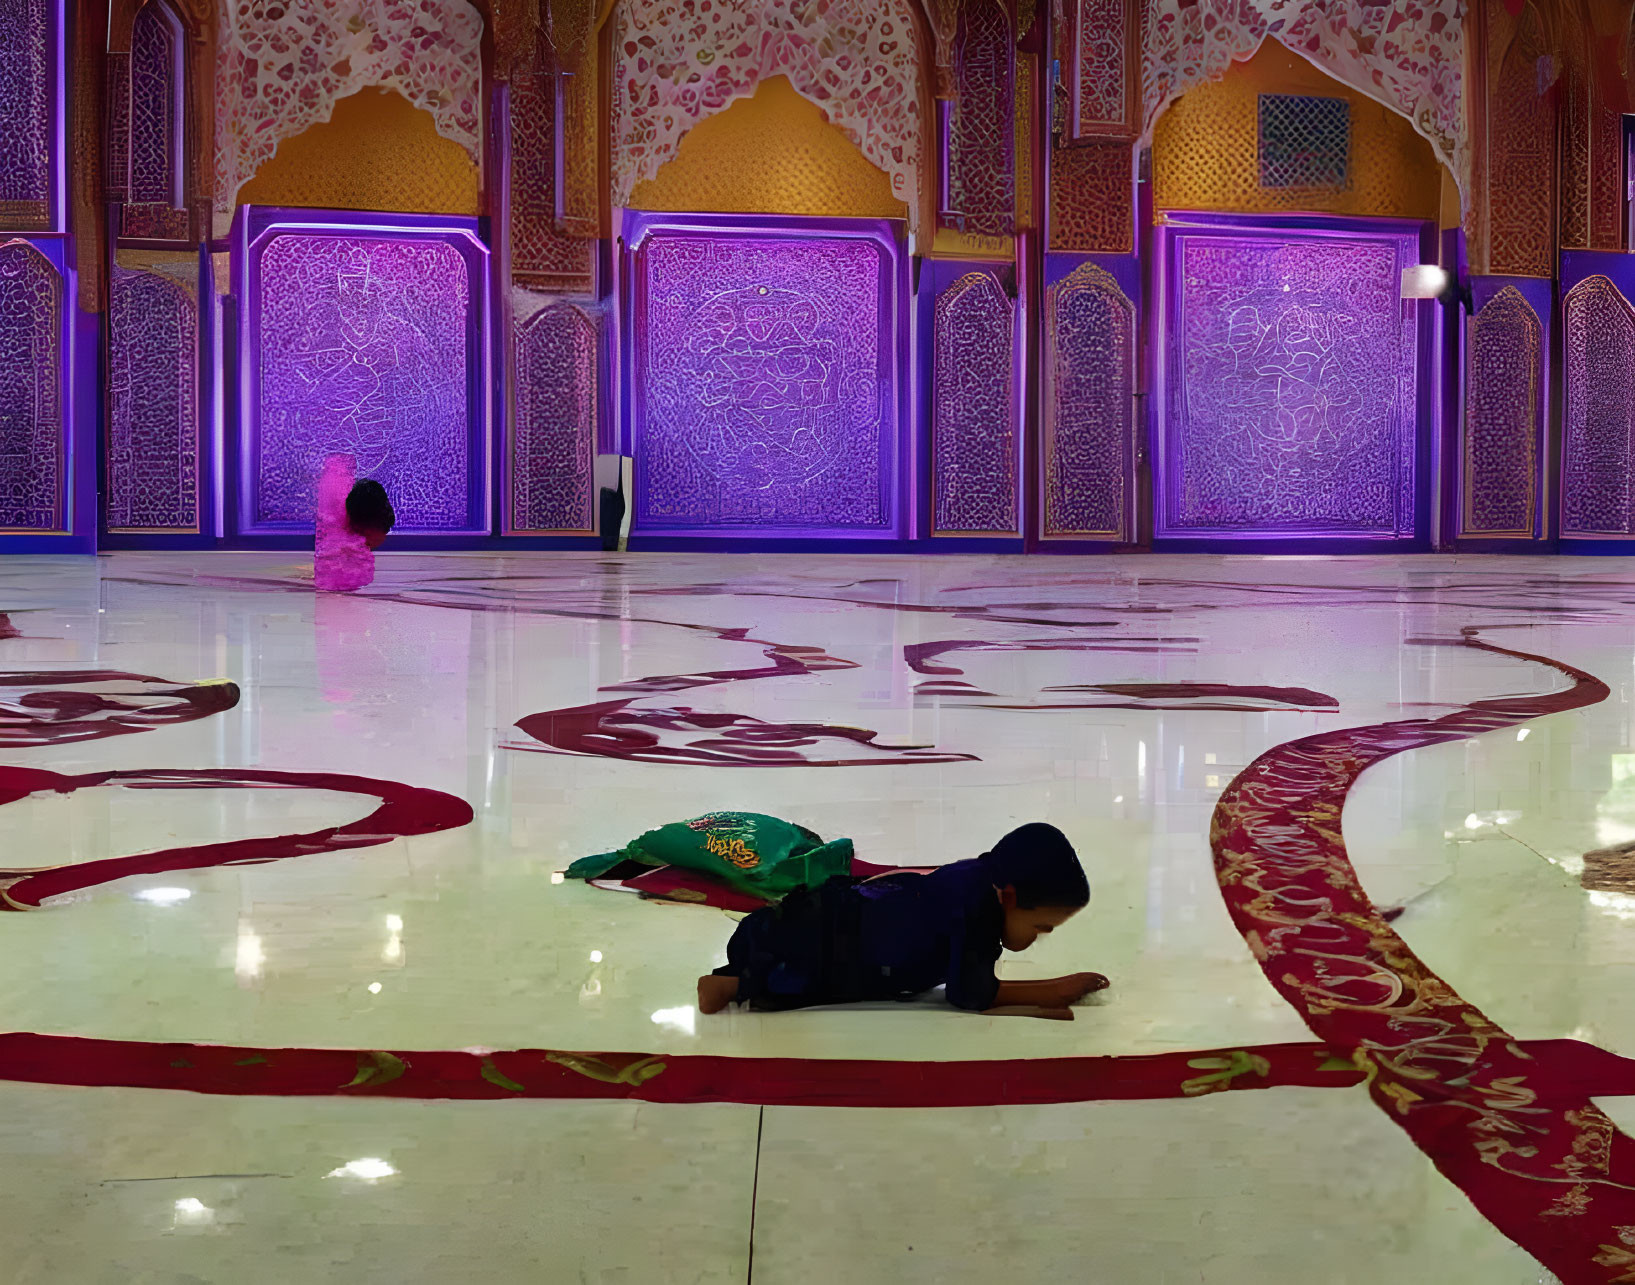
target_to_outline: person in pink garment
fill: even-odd
[[[355,480],[355,458],[345,454],[333,454],[327,459],[318,483],[314,569],[314,587],[320,591],[349,592],[369,585],[374,577],[374,550],[378,549],[395,523],[395,514],[384,488],[374,479]]]

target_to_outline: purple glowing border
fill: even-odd
[[[238,300],[238,405],[236,441],[229,444],[233,462],[219,461],[215,474],[218,509],[232,514],[235,538],[285,538],[302,533],[286,525],[269,526],[253,522],[252,442],[260,430],[259,387],[259,266],[262,252],[274,237],[288,233],[345,236],[417,237],[449,244],[466,263],[470,289],[466,325],[468,363],[467,386],[468,424],[480,425],[480,441],[471,454],[471,493],[479,499],[480,526],[402,535],[403,540],[488,537],[493,525],[495,477],[492,391],[491,252],[479,235],[479,220],[470,218],[246,206],[237,209],[231,235],[233,292]],[[230,474],[237,489],[234,502],[227,502],[225,488]]]
[[[1433,368],[1434,302],[1404,303],[1416,309],[1415,394],[1411,408],[1415,425],[1414,499],[1411,531],[1393,536],[1344,531],[1234,531],[1168,527],[1167,405],[1174,310],[1174,258],[1187,235],[1217,233],[1284,235],[1297,232],[1319,237],[1354,237],[1361,235],[1399,240],[1399,264],[1436,262],[1436,227],[1428,221],[1310,215],[1246,215],[1174,210],[1154,229],[1152,351],[1148,453],[1151,461],[1150,496],[1153,540],[1172,550],[1209,547],[1288,546],[1404,548],[1427,547],[1430,519],[1430,445],[1438,419],[1433,378],[1427,378]]]
[[[47,226],[50,230],[66,235],[68,210],[67,72],[68,21],[66,0],[59,0],[52,6],[53,20],[48,39],[50,60],[57,72],[51,96],[52,116],[49,123],[50,141],[50,154],[48,162],[48,184],[49,188]]]
[[[974,540],[1004,548],[1021,548],[1027,515],[1028,408],[1025,382],[1029,319],[1019,297],[1025,273],[1016,269],[1011,259],[927,258],[921,264],[919,287],[912,304],[916,358],[913,364],[912,419],[916,461],[916,494],[921,501],[913,516],[917,536],[940,545],[971,547]],[[1015,312],[1012,337],[1012,386],[1011,409],[1016,440],[1015,477],[1016,529],[1009,531],[940,531],[935,524],[935,416],[936,306],[943,293],[963,276],[980,272],[996,278],[1011,297]]]
[[[68,11],[65,0],[48,5],[47,55],[56,75],[49,95],[47,215],[44,229],[0,233],[0,241],[22,240],[43,256],[57,273],[62,291],[59,376],[63,460],[61,526],[51,531],[8,531],[0,534],[0,554],[95,552],[96,500],[96,469],[82,470],[81,464],[96,453],[95,428],[89,438],[81,416],[100,403],[97,346],[99,323],[95,314],[82,314],[78,306],[78,279],[68,231],[67,86]]]
[[[909,519],[921,501],[918,443],[910,442],[907,398],[911,381],[908,327],[909,286],[902,220],[657,213],[625,209],[621,233],[621,268],[628,293],[621,298],[623,323],[629,328],[620,345],[620,378],[626,401],[626,452],[634,457],[634,468],[641,469],[640,440],[646,412],[641,373],[645,335],[645,278],[639,257],[649,237],[655,232],[718,236],[734,232],[757,237],[866,239],[885,253],[889,270],[883,275],[879,298],[882,336],[889,335],[895,394],[888,403],[891,419],[885,435],[892,453],[888,522],[879,528],[728,526],[711,528],[632,525],[632,535],[683,541],[803,540],[897,542],[907,539]]]

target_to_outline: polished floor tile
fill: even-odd
[[[1273,991],[1224,910],[1209,853],[1209,816],[1223,787],[1265,749],[1319,730],[1434,715],[1473,700],[1561,686],[1548,666],[1415,640],[1481,636],[1582,667],[1612,687],[1601,705],[1385,761],[1358,781],[1343,817],[1352,862],[1376,904],[1404,908],[1394,927],[1452,988],[1522,1039],[1572,1035],[1635,1057],[1635,897],[1580,886],[1585,851],[1635,839],[1635,580],[1613,559],[938,558],[809,556],[385,555],[378,584],[356,597],[314,596],[290,554],[119,554],[92,561],[0,560],[0,670],[94,669],[240,684],[242,701],[224,715],[103,739],[0,748],[0,763],[69,773],[226,767],[357,774],[437,789],[471,802],[471,826],[356,850],[110,881],[0,920],[7,1028],[127,1039],[342,1048],[544,1048],[804,1058],[978,1059],[1169,1053],[1310,1039],[1301,1017]],[[1283,1089],[1182,1101],[896,1112],[560,1103],[359,1103],[0,1085],[6,1151],[38,1157],[0,1176],[0,1191],[30,1229],[27,1281],[728,1280],[747,1276],[760,1133],[754,1276],[768,1280],[1030,1279],[1093,1262],[1105,1282],[1440,1279],[1534,1282],[1542,1269],[1490,1228],[1361,1092]],[[563,865],[666,821],[719,807],[767,810],[855,842],[872,861],[935,862],[973,856],[1015,823],[1046,818],[1078,843],[1095,893],[1089,912],[1003,969],[1016,978],[1094,967],[1115,984],[1070,1024],[978,1017],[928,1002],[786,1015],[696,1013],[693,978],[721,961],[734,916],[554,881]],[[630,694],[635,709],[678,708],[876,732],[877,764],[765,769],[548,754],[514,725],[526,715],[598,702],[643,678],[764,668],[769,648],[820,647],[855,667]],[[372,800],[324,791],[136,791],[109,784],[0,806],[0,866],[38,866],[337,825],[368,813]],[[1090,699],[1062,688],[1143,683],[1299,688],[1333,698],[1333,708],[1044,708]],[[124,1178],[276,1171],[150,1201]],[[329,1170],[389,1151],[401,1175],[354,1188]],[[913,762],[910,745],[951,761]]]

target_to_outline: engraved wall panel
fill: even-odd
[[[1170,233],[1165,302],[1167,352],[1157,468],[1158,536],[1269,536],[1401,538],[1415,533],[1415,459],[1417,452],[1417,336],[1413,310],[1400,304],[1400,270],[1418,260],[1417,239],[1412,233],[1305,235],[1277,230],[1177,228]]]
[[[560,302],[541,309],[514,330],[515,415],[510,463],[510,529],[515,532],[587,532],[593,529],[593,467],[597,428],[597,333],[594,321],[580,308]]]
[[[554,81],[542,58],[538,58],[512,82],[510,97],[510,189],[511,267],[513,279],[542,289],[573,293],[588,293],[592,290],[595,243],[568,235],[557,229],[556,102]]]
[[[970,272],[951,284],[936,300],[933,339],[933,526],[938,533],[1018,534],[1018,450],[1014,370],[1015,304],[990,272]]]
[[[249,463],[251,493],[245,518],[251,530],[294,530],[311,526],[317,474],[326,455],[340,450],[355,455],[359,476],[379,479],[389,492],[403,533],[481,530],[483,517],[471,499],[470,416],[467,337],[472,318],[470,268],[449,244],[418,238],[285,232],[267,239],[254,266],[250,306],[254,401]]]
[[[160,273],[114,267],[109,302],[109,364],[105,526],[110,531],[196,532],[199,525],[199,439],[197,409],[197,290]]]
[[[53,265],[25,241],[13,240],[0,246],[0,532],[53,532],[67,529],[67,447],[63,392],[63,281]]]
[[[649,234],[638,255],[635,522],[643,529],[725,534],[770,533],[894,534],[896,515],[897,359],[894,349],[895,267],[884,245],[870,239],[823,236],[786,237],[740,232],[693,234],[660,230]]]
[[[7,34],[0,46],[0,117],[7,125],[0,133],[0,228],[39,229],[47,226],[53,177],[52,152],[54,138],[55,86],[52,25],[55,7],[47,0],[0,0],[0,30]]]
[[[1140,131],[1139,58],[1138,30],[1134,0],[1070,0],[1068,30],[1063,55],[1075,108],[1070,113],[1074,138],[1133,139]]]
[[[1488,271],[1494,274],[1547,277],[1553,274],[1555,255],[1556,115],[1553,96],[1540,92],[1538,62],[1549,52],[1538,12],[1530,3],[1523,12],[1514,39],[1497,61],[1498,69],[1490,96],[1488,134]]]
[[[1133,402],[1135,353],[1134,308],[1113,277],[1094,264],[1084,264],[1048,290],[1046,298],[1046,413],[1043,456],[1044,488],[1043,536],[1128,541],[1134,538],[1135,423]]]
[[[1631,472],[1635,457],[1635,311],[1616,286],[1605,276],[1591,276],[1569,290],[1563,304],[1565,391],[1562,454],[1561,534],[1564,538],[1635,535]]]
[[[1131,145],[1120,142],[1100,142],[1052,150],[1049,194],[1050,249],[1057,252],[1119,254],[1131,253],[1134,245],[1134,180]]]
[[[179,34],[157,3],[149,2],[139,12],[132,27],[130,65],[129,201],[180,205],[180,63]]]
[[[953,54],[957,93],[949,125],[948,224],[966,233],[981,236],[1009,236],[1014,228],[1014,42],[1010,19],[1000,0],[974,0],[965,8]]]
[[[1539,394],[1542,375],[1542,327],[1529,301],[1513,286],[1505,286],[1484,304],[1470,321],[1462,477],[1461,536],[1533,538],[1537,516],[1539,456]]]

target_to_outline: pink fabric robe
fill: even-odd
[[[335,454],[328,457],[318,483],[317,495],[314,575],[315,588],[321,591],[348,592],[367,586],[374,578],[375,558],[364,539],[350,527],[346,510],[346,500],[355,482],[355,460],[351,455]]]

